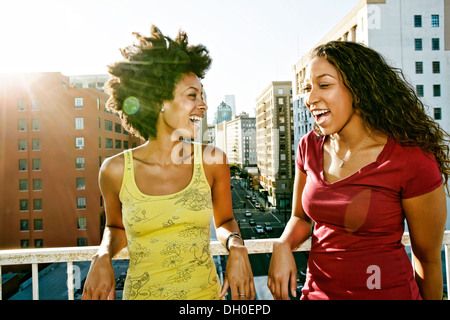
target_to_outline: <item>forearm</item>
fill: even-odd
[[[312,223],[310,220],[306,220],[295,216],[292,216],[285,228],[283,233],[280,237],[278,241],[281,243],[285,243],[289,245],[292,251],[293,250],[305,242],[311,235],[312,227]]]
[[[227,238],[228,240],[228,249],[230,249],[234,247],[239,247],[243,246],[243,242],[240,238],[236,237],[231,237],[229,240],[228,237],[233,233],[238,233],[240,234],[239,228],[237,222],[233,219],[232,219],[225,222],[216,228],[216,235],[219,241],[225,246],[227,245]]]
[[[414,263],[415,271],[415,278],[419,288],[422,298],[426,300],[441,300],[443,295],[443,284],[442,265],[440,259],[433,261],[421,261],[414,257],[415,265]]]
[[[112,260],[115,255],[117,254],[126,246],[127,242],[126,237],[125,230],[117,227],[106,226],[103,235],[103,237],[99,249],[95,256],[105,256]]]

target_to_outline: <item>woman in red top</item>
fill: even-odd
[[[268,285],[275,299],[288,299],[290,293],[296,295],[296,267],[291,251],[309,238],[314,223],[307,275],[301,299],[441,299],[443,290],[441,248],[446,219],[446,206],[445,189],[450,169],[448,154],[448,136],[424,111],[423,105],[399,70],[389,67],[378,53],[360,44],[333,41],[314,49],[304,82],[306,105],[315,118],[316,129],[301,139],[296,160],[297,170],[294,188],[292,216],[280,238],[274,243]],[[406,217],[414,256],[415,272],[401,242]]]

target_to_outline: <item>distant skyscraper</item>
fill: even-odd
[[[232,111],[232,116],[236,116],[237,115],[236,113],[235,96],[236,95],[225,95],[224,99],[226,104],[231,107]]]
[[[215,124],[218,124],[224,121],[228,121],[232,119],[232,108],[222,101],[220,105],[218,106],[217,111],[215,122]]]

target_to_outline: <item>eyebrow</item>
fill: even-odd
[[[322,77],[328,76],[334,78],[336,78],[334,76],[330,74],[324,73],[325,74],[321,74],[315,77],[317,79],[324,78]]]

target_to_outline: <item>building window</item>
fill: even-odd
[[[20,222],[20,231],[29,231],[29,220],[27,219],[21,219]]]
[[[432,15],[431,18],[431,26],[434,27],[439,27],[439,15]]]
[[[442,120],[442,108],[434,108],[434,120]]]
[[[432,64],[432,72],[435,73],[440,73],[440,61],[433,61]]]
[[[419,97],[423,97],[424,95],[424,85],[416,85],[416,90],[418,98]]]
[[[35,151],[40,151],[41,149],[40,143],[40,139],[32,139],[32,150]]]
[[[76,130],[80,130],[84,129],[84,118],[75,118],[75,128]]]
[[[32,167],[34,171],[40,171],[41,169],[41,159],[32,159]]]
[[[42,199],[33,199],[33,209],[34,211],[38,211],[42,210]]]
[[[25,139],[19,139],[18,143],[18,147],[19,151],[26,151],[27,149],[27,140]]]
[[[27,163],[28,165],[27,159],[19,159],[19,171],[25,171],[29,170],[27,168]]]
[[[20,207],[20,211],[27,211],[29,210],[28,199],[20,199],[19,202]]]
[[[433,85],[433,96],[436,97],[440,97],[441,95],[441,85],[437,84]]]
[[[33,190],[36,191],[41,191],[42,189],[42,180],[40,179],[33,179]]]
[[[20,240],[20,241],[21,245],[20,243],[21,248],[29,248],[29,240],[25,239],[26,240]]]
[[[27,123],[25,119],[19,119],[18,122],[18,130],[21,131],[26,131],[27,129]]]
[[[81,197],[77,198],[77,209],[86,209],[86,198],[84,197]]]
[[[83,98],[74,98],[74,105],[75,109],[82,109],[83,107]]]
[[[84,149],[84,138],[82,137],[77,137],[76,140],[76,149]]]
[[[421,51],[423,48],[422,39],[420,38],[416,38],[415,41],[415,50],[417,51]]]
[[[122,131],[122,126],[120,124],[116,123],[115,124],[115,132],[117,133],[121,133]]]
[[[77,245],[80,246],[87,246],[87,238],[78,238],[77,241]]]
[[[34,242],[34,247],[37,248],[43,248],[43,239],[35,239]]]
[[[128,149],[129,148],[128,144],[129,142],[124,140],[123,143],[123,147],[124,149]]]
[[[115,149],[121,149],[122,147],[122,141],[120,140],[115,140]]]
[[[415,62],[415,70],[416,74],[423,74],[423,62]]]
[[[77,218],[77,225],[79,230],[86,230],[86,218],[82,217],[78,217],[80,218]]]
[[[18,102],[18,111],[26,111],[26,100],[22,99],[19,99]]]
[[[85,167],[85,159],[83,158],[76,158],[76,169],[84,169]]]
[[[42,231],[43,229],[43,220],[41,219],[34,219],[34,230],[37,231]]]
[[[438,38],[432,38],[432,50],[436,51],[439,50],[440,50],[440,39]]]
[[[32,119],[32,131],[40,131],[40,119]]]
[[[28,191],[28,179],[19,179],[19,191]]]
[[[77,177],[76,180],[76,185],[78,190],[84,190],[85,188],[85,178],[83,177]]]
[[[422,16],[420,15],[414,15],[414,27],[422,27]]]
[[[32,99],[31,102],[31,110],[34,111],[39,111],[40,109],[40,100],[38,99]]]
[[[113,140],[109,138],[106,138],[105,141],[105,148],[108,149],[113,149]]]
[[[112,131],[112,122],[107,120],[105,120],[105,130],[108,131]]]

